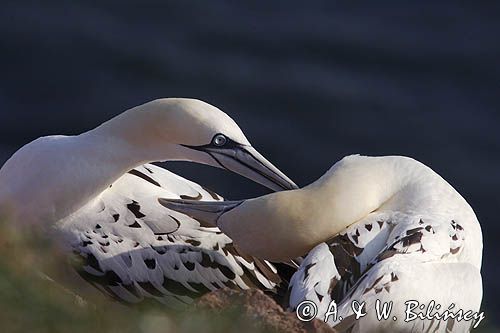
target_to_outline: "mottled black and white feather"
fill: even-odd
[[[393,310],[390,315],[405,319],[406,302],[417,294],[421,303],[427,304],[432,300],[444,306],[454,303],[456,309],[472,309],[479,306],[482,297],[475,292],[481,281],[478,269],[469,263],[464,263],[460,256],[465,243],[466,231],[461,223],[452,219],[444,220],[438,216],[413,215],[394,212],[376,212],[349,227],[343,232],[327,242],[316,246],[307,256],[290,283],[290,306],[293,310],[304,299],[313,300],[318,305],[318,313],[320,317],[324,316],[331,300],[338,305],[337,321],[332,315],[327,322],[341,331],[358,332],[372,331],[383,332],[395,329],[395,320],[377,321],[375,310],[376,302],[392,302]],[[402,320],[398,321],[399,328],[406,332],[420,332],[429,330],[439,332],[466,331],[471,327],[472,321],[456,321],[452,319],[447,321],[429,320],[406,323]],[[352,306],[353,301],[365,302],[367,316],[355,321]],[[444,284],[457,292],[453,296],[439,290]],[[464,280],[469,284],[470,288],[464,291],[462,287]],[[315,272],[316,276],[311,276],[311,272]]]
[[[115,298],[128,303],[137,303],[147,299],[153,299],[177,308],[189,303],[195,298],[209,291],[225,287],[237,289],[259,288],[271,292],[275,291],[281,280],[274,266],[268,262],[246,255],[240,251],[230,238],[214,227],[205,227],[198,221],[164,207],[158,203],[158,198],[177,198],[208,201],[224,199],[212,191],[157,166],[148,164],[135,168],[121,177],[95,199],[60,223],[59,229],[76,256],[75,264],[81,276],[100,289]]]

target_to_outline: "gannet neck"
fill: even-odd
[[[388,202],[400,191],[411,183],[417,181],[422,171],[417,168],[414,160],[403,157],[369,157],[354,155],[344,158],[335,164],[331,169],[315,182],[304,188],[315,200],[317,207],[327,207],[328,214],[321,213],[317,218],[329,220],[328,225],[342,229],[359,220],[371,212],[379,209]]]
[[[199,122],[206,118],[205,111],[214,107],[198,100],[174,99],[161,99],[130,109],[92,130],[76,136],[52,136],[40,138],[28,144],[15,153],[0,169],[0,183],[5,184],[0,190],[1,213],[6,210],[12,219],[35,224],[40,221],[52,223],[66,217],[97,196],[121,176],[135,167],[149,162],[171,160],[185,160],[208,164],[213,163],[208,155],[179,145],[179,141],[194,144],[207,143],[213,134],[207,134],[207,126],[202,126]],[[208,111],[209,117],[225,119],[221,110],[213,112]]]
[[[7,161],[0,170],[0,183],[4,184],[0,190],[0,201],[13,220],[31,224],[51,224],[69,215],[97,196],[123,174],[141,163],[143,159],[136,157],[133,147],[116,138],[96,136],[86,133],[76,136],[52,136],[40,138],[23,147]]]
[[[317,244],[326,240],[381,206],[404,185],[404,177],[394,173],[391,164],[386,161],[379,163],[360,163],[357,156],[345,158],[336,164],[322,177],[310,185],[298,190],[274,193],[269,195],[245,201],[241,206],[225,214],[220,218],[219,227],[239,244],[242,249],[259,257],[271,260],[286,260],[295,258],[304,254]]]
[[[410,158],[397,156],[379,157],[348,156],[337,163],[322,177],[310,185],[298,190],[274,193],[269,195],[245,201],[242,205],[222,215],[219,221],[220,228],[238,243],[244,251],[263,258],[273,260],[288,260],[304,254],[315,245],[328,239],[375,211],[390,209],[396,211],[430,213],[444,210],[439,200],[428,200],[436,196],[446,196],[451,205],[460,206],[465,202],[445,181],[426,166]]]
[[[221,230],[235,241],[242,250],[260,258],[267,258],[273,261],[284,261],[296,258],[308,251],[312,242],[320,236],[316,234],[318,230],[314,228],[314,222],[308,214],[312,213],[312,198],[308,197],[305,190],[294,190],[278,192],[245,201],[237,207],[223,214],[219,219],[217,225]]]
[[[129,127],[130,121],[118,116],[98,127],[92,130],[78,136],[80,140],[98,143],[105,149],[114,149],[118,159],[115,161],[124,164],[128,167],[134,167],[142,164],[159,161],[182,160],[189,159],[184,156],[188,154],[184,150],[182,146],[167,141],[163,141],[146,130],[141,131],[133,126]],[[168,128],[163,129],[168,133]]]

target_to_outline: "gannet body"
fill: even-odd
[[[218,109],[204,102],[188,99],[159,99],[129,110],[92,130],[77,136],[51,136],[38,139],[20,149],[0,168],[0,214],[22,228],[38,230],[51,234],[64,250],[75,253],[79,258],[77,268],[82,276],[108,294],[123,301],[135,303],[147,298],[152,298],[175,307],[181,306],[207,291],[223,287],[246,289],[252,287],[273,290],[281,281],[273,264],[245,254],[234,245],[231,240],[217,228],[165,208],[158,203],[158,198],[188,198],[196,200],[223,200],[221,196],[199,185],[149,163],[154,161],[187,160],[227,169],[236,172],[273,189],[289,189],[297,186],[254,149],[231,118]]]
[[[481,269],[482,237],[480,225],[471,207],[455,189],[430,168],[413,159],[399,156],[371,157],[355,155],[346,157],[337,163],[320,179],[302,189],[280,192],[240,202],[212,203],[196,203],[186,200],[159,200],[163,205],[194,217],[201,216],[228,234],[239,247],[260,258],[285,260],[305,255],[300,267],[291,279],[289,289],[290,309],[294,310],[305,299],[318,304],[318,316],[323,319],[333,300],[338,306],[337,317],[330,316],[327,321],[341,331],[364,332],[376,332],[467,331],[474,324],[474,320],[435,319],[427,317],[406,321],[407,302],[413,300],[426,307],[433,301],[441,307],[440,313],[452,306],[452,310],[475,313],[479,310],[482,297]],[[377,320],[376,303],[393,303],[389,320]],[[352,305],[354,301],[364,304],[367,315],[356,319]],[[267,225],[263,225],[262,218],[266,218]]]
[[[415,320],[405,323],[405,318],[413,318],[413,313],[425,313],[430,304],[439,304],[441,309],[430,307],[430,313],[442,313],[453,304],[452,313],[460,310],[478,313],[482,297],[482,286],[480,268],[475,260],[468,260],[466,234],[463,220],[459,222],[442,217],[385,212],[374,213],[327,241],[318,245],[309,252],[289,283],[289,309],[294,311],[303,300],[312,300],[318,307],[318,317],[324,319],[341,332],[350,329],[354,332],[385,332],[389,331],[414,332],[465,332],[470,330],[475,320]],[[377,320],[377,306],[381,309],[384,304],[391,304],[392,310],[387,320]],[[357,320],[353,307],[354,301],[365,302],[365,316]],[[336,305],[336,316],[326,316],[333,301]],[[416,300],[419,306],[425,305],[424,309],[413,309]]]

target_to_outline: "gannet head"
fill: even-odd
[[[127,140],[137,146],[152,153],[155,160],[185,160],[205,164],[235,172],[274,190],[292,189],[297,187],[289,178],[253,148],[237,124],[225,113],[219,109],[200,100],[183,98],[165,98],[152,101],[129,110],[118,117],[119,129],[119,135],[125,135]]]
[[[283,191],[252,199],[238,201],[196,202],[191,200],[159,199],[161,205],[187,215],[197,220],[204,226],[217,226],[237,244],[240,249],[246,253],[256,257],[273,261],[285,261],[296,258],[306,253],[318,242],[325,239],[318,239],[314,217],[308,215],[309,211],[315,209],[309,206],[310,202],[302,189],[298,190]]]

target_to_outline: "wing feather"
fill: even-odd
[[[273,292],[281,281],[277,271],[272,264],[242,253],[218,228],[202,226],[198,221],[164,207],[158,203],[158,198],[187,198],[209,201],[224,199],[218,194],[157,166],[148,164],[138,167],[124,175],[93,201],[62,222],[59,229],[65,240],[70,243],[73,251],[80,259],[75,261],[77,270],[83,277],[106,293],[124,302],[135,303],[150,298],[177,308],[206,292],[224,287],[243,289],[255,287]]]
[[[481,299],[481,278],[479,270],[471,264],[461,262],[460,255],[465,244],[466,232],[461,222],[439,216],[411,215],[393,212],[373,213],[328,241],[315,247],[306,257],[292,279],[290,289],[292,307],[305,299],[312,300],[319,304],[318,316],[324,316],[327,308],[324,300],[334,300],[338,305],[338,314],[344,318],[345,322],[329,320],[329,324],[342,331],[373,331],[376,327],[380,332],[397,330],[408,331],[424,331],[428,329],[444,332],[451,326],[457,329],[467,330],[471,323],[458,323],[451,320],[441,323],[429,320],[419,320],[409,323],[404,322],[405,301],[415,299],[427,304],[431,299],[440,302],[445,309],[451,303],[461,306],[465,310],[478,311]],[[393,312],[400,319],[396,321],[390,320],[380,322],[375,316],[375,304],[377,300],[395,303]],[[366,303],[367,309],[372,309],[370,314],[358,320],[353,320],[352,304],[354,300]],[[332,278],[334,283],[327,287],[325,282]],[[452,296],[449,292],[450,288],[457,291]]]

